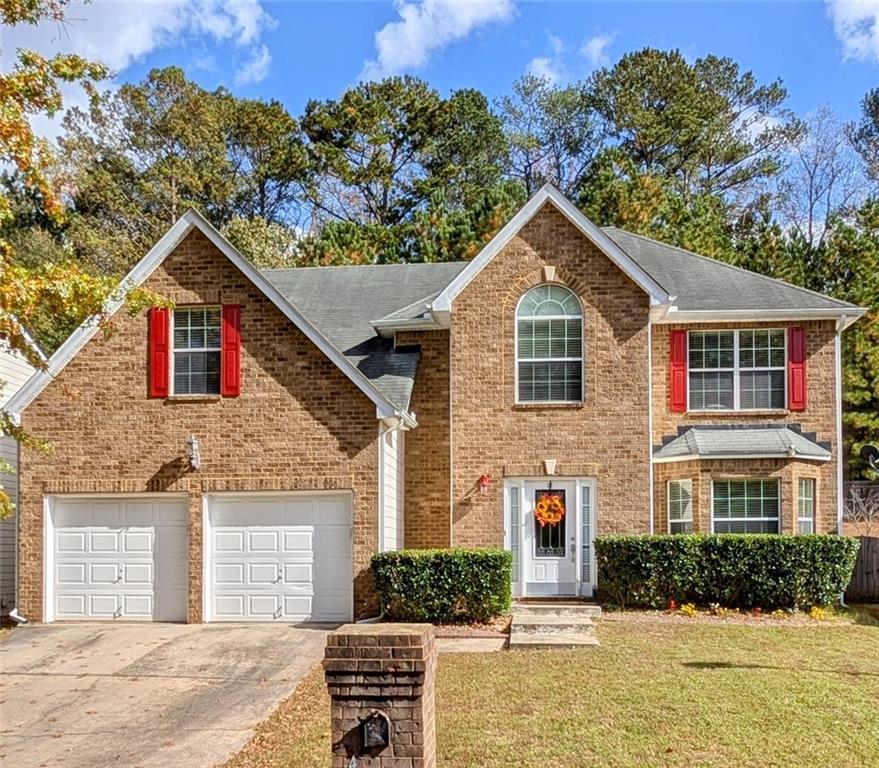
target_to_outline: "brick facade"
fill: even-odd
[[[451,338],[453,497],[452,544],[470,546],[502,545],[504,532],[501,479],[506,475],[543,474],[542,459],[556,459],[558,475],[596,475],[599,504],[598,531],[641,533],[649,531],[648,325],[649,297],[551,205],[545,205],[454,300]],[[545,266],[555,267],[555,280],[577,294],[583,307],[584,402],[573,405],[517,405],[515,389],[515,310],[524,291],[543,282]],[[475,483],[485,473],[494,479],[488,496],[479,494]]]
[[[659,325],[653,327],[653,443],[658,446],[665,437],[677,435],[678,428],[699,424],[708,425],[799,424],[803,432],[814,433],[817,441],[829,444],[832,457],[829,462],[770,460],[760,462],[722,461],[684,462],[656,466],[654,493],[656,533],[667,531],[666,484],[667,479],[694,478],[694,498],[699,490],[694,516],[703,516],[697,530],[710,531],[710,477],[781,477],[782,500],[782,532],[792,532],[791,522],[794,518],[796,480],[799,476],[817,479],[816,533],[837,533],[837,491],[838,451],[836,427],[835,326],[834,320],[791,323],[756,323],[677,326]],[[729,328],[787,328],[793,325],[803,327],[806,333],[807,373],[807,408],[801,412],[782,410],[727,413],[674,413],[670,410],[668,362],[671,330],[678,328],[697,330]]]
[[[56,493],[186,492],[190,494],[189,569],[189,621],[202,620],[202,494],[212,491],[307,490],[350,489],[354,496],[355,617],[372,607],[369,559],[377,540],[377,425],[374,404],[199,232],[191,232],[144,284],[176,303],[237,303],[242,306],[241,397],[147,399],[147,323],[145,315],[117,314],[114,335],[94,337],[22,414],[25,430],[48,440],[55,449],[51,455],[26,450],[21,476],[20,525],[20,611],[36,621],[43,615],[43,496]],[[185,471],[184,443],[190,433],[199,437],[203,465],[197,472]]]

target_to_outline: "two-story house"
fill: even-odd
[[[187,212],[136,266],[126,283],[145,285],[174,303],[134,317],[115,305],[116,331],[108,337],[87,322],[11,402],[26,429],[54,444],[52,455],[27,453],[21,479],[19,608],[29,619],[344,620],[369,614],[374,604],[368,565],[373,551],[402,547],[505,546],[514,553],[513,587],[515,595],[591,595],[597,585],[592,541],[598,532],[838,532],[840,504],[840,334],[864,312],[852,305],[616,229],[597,228],[552,187],[544,187],[471,262],[257,270],[196,212]],[[534,515],[551,501],[559,522],[542,526]]]

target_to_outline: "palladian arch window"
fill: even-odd
[[[543,284],[530,289],[521,299],[516,313],[517,331],[517,401],[522,403],[539,402],[580,402],[582,398],[582,309],[578,299],[571,291],[559,285]]]

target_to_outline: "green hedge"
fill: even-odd
[[[721,534],[706,535],[600,536],[595,540],[599,596],[603,601],[623,607],[664,608],[670,600],[706,605],[712,603],[735,608],[788,608],[830,604],[845,590],[851,578],[859,546],[858,539],[826,535],[767,535]]]
[[[377,554],[372,557],[372,567],[382,609],[388,617],[401,620],[434,622],[471,621],[485,621],[509,611],[511,599],[511,553],[498,549],[402,550]]]

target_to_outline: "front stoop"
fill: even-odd
[[[601,617],[601,607],[593,604],[552,602],[538,603],[531,602],[525,603],[516,602],[513,606],[509,645],[510,649],[521,648],[569,648],[595,646],[601,645],[594,633],[595,626],[593,619]]]

